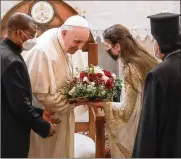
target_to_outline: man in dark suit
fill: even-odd
[[[21,55],[22,49],[27,40],[33,39],[35,37],[37,25],[31,17],[25,14],[20,13],[16,13],[10,17],[7,26],[7,37],[0,42],[1,50],[0,57],[1,55],[1,158],[25,158],[28,156],[30,137],[30,133],[31,129],[44,138],[51,136],[55,133],[55,125],[52,124],[42,119],[43,110],[36,108],[32,106],[32,97],[31,86],[29,77],[26,65]]]
[[[162,13],[150,16],[151,24],[151,32],[153,36],[156,41],[155,45],[159,48],[154,51],[164,57],[159,56],[163,61],[154,69],[148,74],[146,81],[144,93],[143,104],[139,125],[136,139],[133,153],[133,157],[140,158],[180,158],[181,156],[181,49],[179,35],[180,34],[179,27],[180,20],[178,14],[168,13]]]

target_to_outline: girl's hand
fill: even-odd
[[[95,108],[103,108],[105,106],[105,102],[88,102],[88,105]]]
[[[81,99],[77,99],[74,101],[69,101],[69,103],[74,105],[74,108],[78,106],[84,105],[85,107],[88,103],[88,100]]]

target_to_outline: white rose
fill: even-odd
[[[95,73],[99,73],[104,74],[104,73],[101,68],[97,66],[98,67],[94,67],[94,71]]]
[[[83,81],[88,82],[89,82],[88,78],[86,76],[85,78],[84,76]]]
[[[107,76],[103,75],[102,77],[102,81],[103,80],[106,82],[109,78]]]
[[[93,86],[95,85],[95,82],[93,82],[89,83]]]
[[[112,73],[112,76],[115,80],[116,78],[116,77],[115,73]]]

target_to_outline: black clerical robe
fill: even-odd
[[[32,106],[32,95],[30,81],[27,69],[24,61],[21,55],[21,48],[16,45],[8,39],[5,39],[0,42],[1,50],[0,57],[1,55],[1,158],[26,158],[28,155],[30,138],[30,134],[31,128],[42,137],[47,137],[49,133],[50,124],[42,119],[41,115],[42,115],[43,111]]]
[[[146,81],[144,93],[144,97],[142,110],[137,134],[133,153],[133,157],[138,158],[156,158],[154,157],[161,158],[173,158],[181,157],[181,51],[174,54],[171,54],[160,64],[151,72],[148,75]]]

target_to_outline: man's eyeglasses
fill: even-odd
[[[27,33],[29,36],[29,38],[33,39],[31,38],[36,38],[37,36],[37,32],[33,33],[31,33],[28,31],[24,30],[23,32]]]

